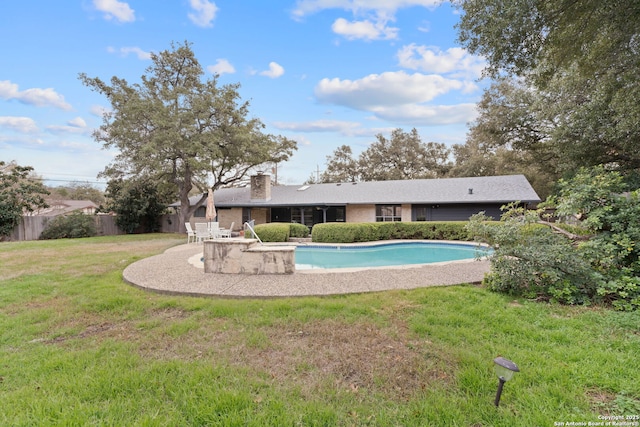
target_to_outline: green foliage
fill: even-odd
[[[56,217],[49,221],[41,234],[40,239],[44,240],[55,239],[92,237],[97,235],[97,232],[94,217],[80,213],[73,213],[68,215],[61,215]]]
[[[203,82],[204,70],[196,58],[189,43],[171,44],[172,49],[151,54],[151,64],[141,78],[141,83],[129,84],[126,80],[113,76],[110,85],[98,78],[90,78],[82,73],[79,77],[83,84],[105,96],[111,104],[111,113],[105,114],[102,126],[92,135],[107,148],[114,148],[118,152],[112,164],[102,174],[117,179],[138,176],[152,176],[175,190],[180,201],[180,224],[185,224],[198,206],[189,204],[189,196],[194,188],[206,194],[208,178],[213,177],[212,190],[240,181],[263,163],[286,161],[296,148],[296,142],[282,137],[262,133],[264,126],[260,120],[250,117],[248,102],[241,101],[238,84],[218,85],[217,75]]]
[[[350,243],[382,240],[403,239],[455,240],[467,240],[466,222],[450,221],[452,222],[391,222],[369,223],[332,223],[316,224],[312,230],[312,238],[313,242],[330,243]]]
[[[534,2],[513,2],[509,0],[456,0],[455,4],[464,10],[458,27],[460,42],[473,53],[483,55],[488,61],[488,70],[491,75],[499,75],[505,72],[523,76],[536,69],[541,77],[558,74],[573,66],[582,74],[588,75],[599,74],[619,64],[629,65],[638,61],[635,38],[640,21],[640,7],[639,3],[620,0],[604,2],[589,0],[546,0]],[[630,74],[637,70],[623,70]]]
[[[88,183],[73,183],[68,186],[64,186],[48,187],[52,198],[75,200],[90,200],[99,206],[104,204],[105,200],[104,192]]]
[[[290,237],[299,238],[304,238],[308,237],[310,233],[308,227],[302,224],[295,223],[291,223],[289,226],[289,235]]]
[[[126,180],[118,179],[111,180],[108,185],[106,193],[109,201],[106,209],[116,213],[116,224],[124,231],[129,234],[137,232],[154,232],[160,230],[159,218],[166,208],[163,202],[164,198],[157,187],[157,183],[153,182],[149,179],[141,178],[134,178]]]
[[[254,229],[256,233],[263,242],[285,242],[289,240],[289,237],[298,238],[305,238],[309,236],[309,228],[305,225],[294,223],[276,223],[259,224],[255,226]],[[254,238],[250,232],[245,234],[245,238]]]
[[[398,128],[393,131],[389,140],[381,134],[376,135],[377,141],[373,143],[361,154],[357,160],[353,159],[351,148],[344,145],[335,150],[333,156],[327,156],[327,168],[321,177],[321,182],[345,182],[387,180],[399,180],[444,177],[452,166],[449,160],[450,151],[445,144],[432,142],[423,143],[415,127],[409,133]]]
[[[560,175],[561,168],[556,158],[555,145],[548,142],[549,121],[541,117],[537,105],[538,94],[522,83],[501,78],[486,89],[478,105],[479,116],[470,127],[465,144],[452,146],[456,164],[450,172],[450,176],[479,176],[524,174],[542,199],[546,198],[552,191],[554,185]],[[544,113],[548,108],[548,103],[541,103]]]
[[[538,218],[536,212],[524,214],[523,210],[511,210],[504,213],[501,224],[487,223],[487,217],[482,214],[474,215],[467,226],[470,234],[493,247],[495,252],[491,255],[492,267],[491,272],[484,279],[490,289],[512,295],[535,299],[551,300],[568,304],[589,304],[596,295],[595,275],[588,262],[579,255],[566,237],[553,233],[549,227],[535,224]]]
[[[254,229],[256,233],[263,242],[287,242],[290,232],[290,223],[269,223],[267,224],[260,224],[255,226]],[[248,238],[252,238],[251,234],[246,232],[245,237]]]
[[[0,160],[0,240],[6,236],[10,235],[15,227],[19,224],[21,216],[26,212],[32,212],[39,208],[44,208],[48,206],[43,196],[50,194],[45,186],[39,181],[34,179],[30,176],[33,171],[33,167],[17,165],[14,161],[8,164]]]
[[[634,310],[640,307],[640,190],[624,193],[618,193],[622,188],[622,176],[616,172],[607,172],[601,168],[583,169],[573,180],[561,181],[557,209],[558,214],[579,221],[580,228],[572,228],[581,232],[573,235],[554,233],[551,228],[534,224],[539,221],[541,212],[525,212],[512,208],[505,213],[499,226],[487,226],[482,215],[474,216],[469,225],[470,234],[494,247],[492,258],[492,271],[485,280],[491,289],[532,298],[550,299],[569,304],[586,304],[594,302],[610,304],[621,310]],[[559,229],[571,232],[571,227],[564,226]],[[584,229],[589,232],[586,242]]]
[[[622,174],[615,172],[607,172],[603,167],[581,170],[572,181],[562,181],[557,212],[566,215],[572,214],[581,219],[581,225],[594,233],[594,237],[578,247],[590,260],[594,269],[604,277],[598,289],[598,295],[618,308],[627,310],[640,308],[640,224],[640,190],[622,193],[624,187]]]
[[[460,42],[471,52],[487,59],[486,73],[497,80],[487,91],[480,105],[480,114],[469,135],[479,143],[507,148],[525,159],[529,157],[541,172],[555,178],[572,175],[582,166],[609,165],[636,179],[640,170],[640,153],[637,149],[637,142],[640,138],[640,108],[636,100],[640,95],[640,60],[637,30],[640,26],[640,3],[621,0],[600,1],[588,0],[551,0],[529,1],[495,0],[457,0],[453,3],[463,10],[458,28]],[[489,149],[488,157],[497,154]]]

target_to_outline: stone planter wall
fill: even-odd
[[[233,239],[217,239],[204,241],[204,273],[241,274],[293,274],[295,270],[295,246],[282,246],[260,245],[256,239]]]

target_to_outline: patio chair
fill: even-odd
[[[192,228],[190,223],[189,222],[185,222],[185,226],[187,234],[187,243],[196,242],[196,234],[194,230]]]
[[[231,238],[231,233],[235,224],[235,222],[232,222],[229,228],[230,229],[220,229],[219,232],[219,236],[225,238]]]
[[[195,226],[196,230],[195,231],[196,236],[195,237],[197,243],[199,243],[205,240],[207,240],[211,238],[211,234],[207,223],[196,223]]]
[[[219,222],[211,222],[209,225],[209,231],[210,237],[215,239],[220,237],[220,231]]]

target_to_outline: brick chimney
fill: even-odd
[[[260,173],[251,177],[251,201],[269,201],[271,198],[271,188],[270,175]]]

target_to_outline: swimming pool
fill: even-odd
[[[425,264],[450,261],[473,259],[478,255],[487,255],[487,249],[471,243],[447,243],[418,241],[420,242],[398,242],[361,245],[313,245],[297,246],[295,253],[296,270],[346,268],[365,268],[391,266]]]

